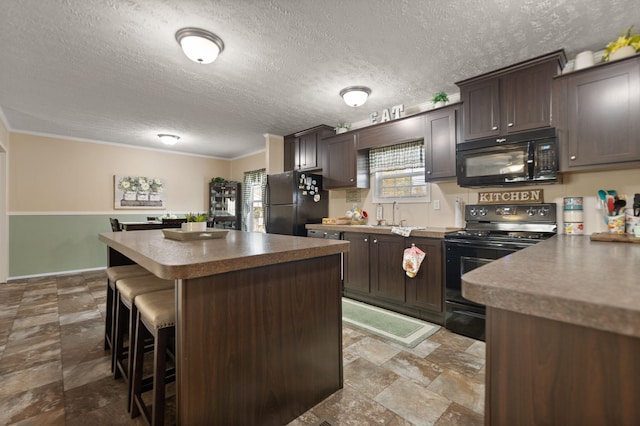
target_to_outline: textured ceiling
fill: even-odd
[[[334,125],[339,121],[355,122],[365,120],[369,113],[402,103],[407,107],[427,102],[436,91],[459,92],[454,82],[562,48],[570,59],[583,50],[598,51],[632,24],[640,31],[640,8],[637,0],[393,0],[218,0],[3,0],[0,4],[0,107],[8,130],[187,152],[231,159],[264,149],[264,133],[285,135],[320,124]],[[216,33],[225,42],[225,50],[212,65],[198,65],[185,58],[173,36],[182,27],[199,27]],[[367,85],[373,91],[364,107],[350,109],[337,95],[342,88],[352,85]],[[158,141],[157,133],[178,133],[182,138],[177,146],[167,148]]]

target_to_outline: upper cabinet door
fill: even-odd
[[[500,137],[513,133],[551,126],[551,115],[553,79],[558,73],[566,61],[566,57],[562,49],[539,57],[456,83],[460,88],[462,103],[463,141],[487,138]]]
[[[296,139],[293,135],[289,135],[284,137],[284,171],[291,171],[296,170],[298,165],[297,157],[297,146]]]
[[[427,181],[431,181],[449,179],[455,179],[456,175],[456,146],[458,138],[459,128],[457,123],[459,112],[459,106],[455,105],[429,112],[426,116],[425,129],[425,176]]]
[[[325,170],[323,170],[324,180],[324,189],[330,189],[356,187],[357,183],[356,146],[356,135],[350,134],[335,136],[326,141],[325,148],[326,155]]]
[[[562,131],[560,135],[565,146],[561,160],[562,170],[573,170],[582,168],[603,169],[623,166],[630,167],[640,162],[640,58],[632,58],[625,60],[602,65],[563,76],[558,79],[564,101],[559,122]]]
[[[468,140],[498,136],[500,133],[500,114],[499,107],[500,101],[499,78],[491,78],[486,80],[481,80],[461,87],[461,98],[463,102],[463,128],[464,140]]]
[[[317,133],[311,133],[300,136],[299,141],[299,170],[305,170],[314,169],[318,167],[317,158]]]
[[[505,75],[502,79],[502,85],[504,96],[502,106],[502,134],[518,132],[550,126],[551,122],[551,108],[552,78],[557,74],[557,65],[551,61]]]

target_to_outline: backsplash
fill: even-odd
[[[585,234],[607,231],[602,217],[603,213],[597,201],[597,190],[602,189],[615,189],[620,194],[626,194],[631,200],[634,193],[640,193],[640,169],[575,173],[563,175],[563,182],[559,184],[541,185],[535,187],[544,190],[544,202],[558,204],[558,211],[562,212],[563,197],[584,197],[584,212]],[[443,228],[455,226],[455,202],[458,197],[464,204],[477,204],[479,191],[501,190],[501,188],[482,188],[472,189],[459,187],[455,181],[431,184],[431,203],[399,203],[395,217],[397,223],[404,219],[407,225]],[[330,191],[329,213],[333,217],[340,217],[353,207],[353,203],[346,201],[346,190]],[[360,190],[361,202],[356,204],[369,214],[369,224],[377,224],[375,218],[376,204],[372,202],[371,190]],[[391,225],[393,204],[383,204],[383,217]],[[558,217],[558,230],[562,233],[562,213]],[[439,210],[434,209],[435,201],[439,201]],[[514,188],[531,188],[530,186]]]

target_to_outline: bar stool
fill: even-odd
[[[104,350],[109,349],[113,351],[113,338],[115,330],[115,309],[117,297],[115,283],[121,279],[136,277],[148,275],[152,275],[148,270],[136,264],[127,265],[108,267],[106,269],[107,278],[106,297],[105,333]],[[112,362],[111,371],[114,372],[114,366]]]
[[[138,312],[137,317],[136,337],[133,345],[133,356],[134,360],[131,383],[132,396],[131,407],[131,418],[142,414],[147,424],[154,426],[164,424],[165,399],[165,385],[175,381],[175,367],[168,369],[166,359],[170,341],[175,340],[175,324],[176,318],[174,290],[165,290],[140,295],[136,298],[135,303]],[[149,389],[143,378],[143,363],[145,352],[145,340],[149,337],[153,337],[154,364],[152,382],[152,404],[150,409],[143,401],[142,394]]]
[[[130,389],[130,377],[131,367],[133,363],[132,351],[135,334],[137,311],[135,303],[135,298],[143,294],[163,290],[174,289],[174,280],[169,280],[161,279],[153,275],[145,276],[122,279],[116,282],[116,290],[118,295],[115,312],[116,316],[115,323],[114,346],[113,354],[114,372],[114,378],[123,377],[129,390],[128,395],[128,401],[130,401],[131,394]],[[124,348],[124,342],[125,330],[128,330],[128,347]],[[131,404],[128,403],[127,410]]]

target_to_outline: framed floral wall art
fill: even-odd
[[[116,176],[114,178],[115,209],[164,209],[166,203],[165,199],[166,195],[166,183],[164,179],[155,177],[135,176]]]

